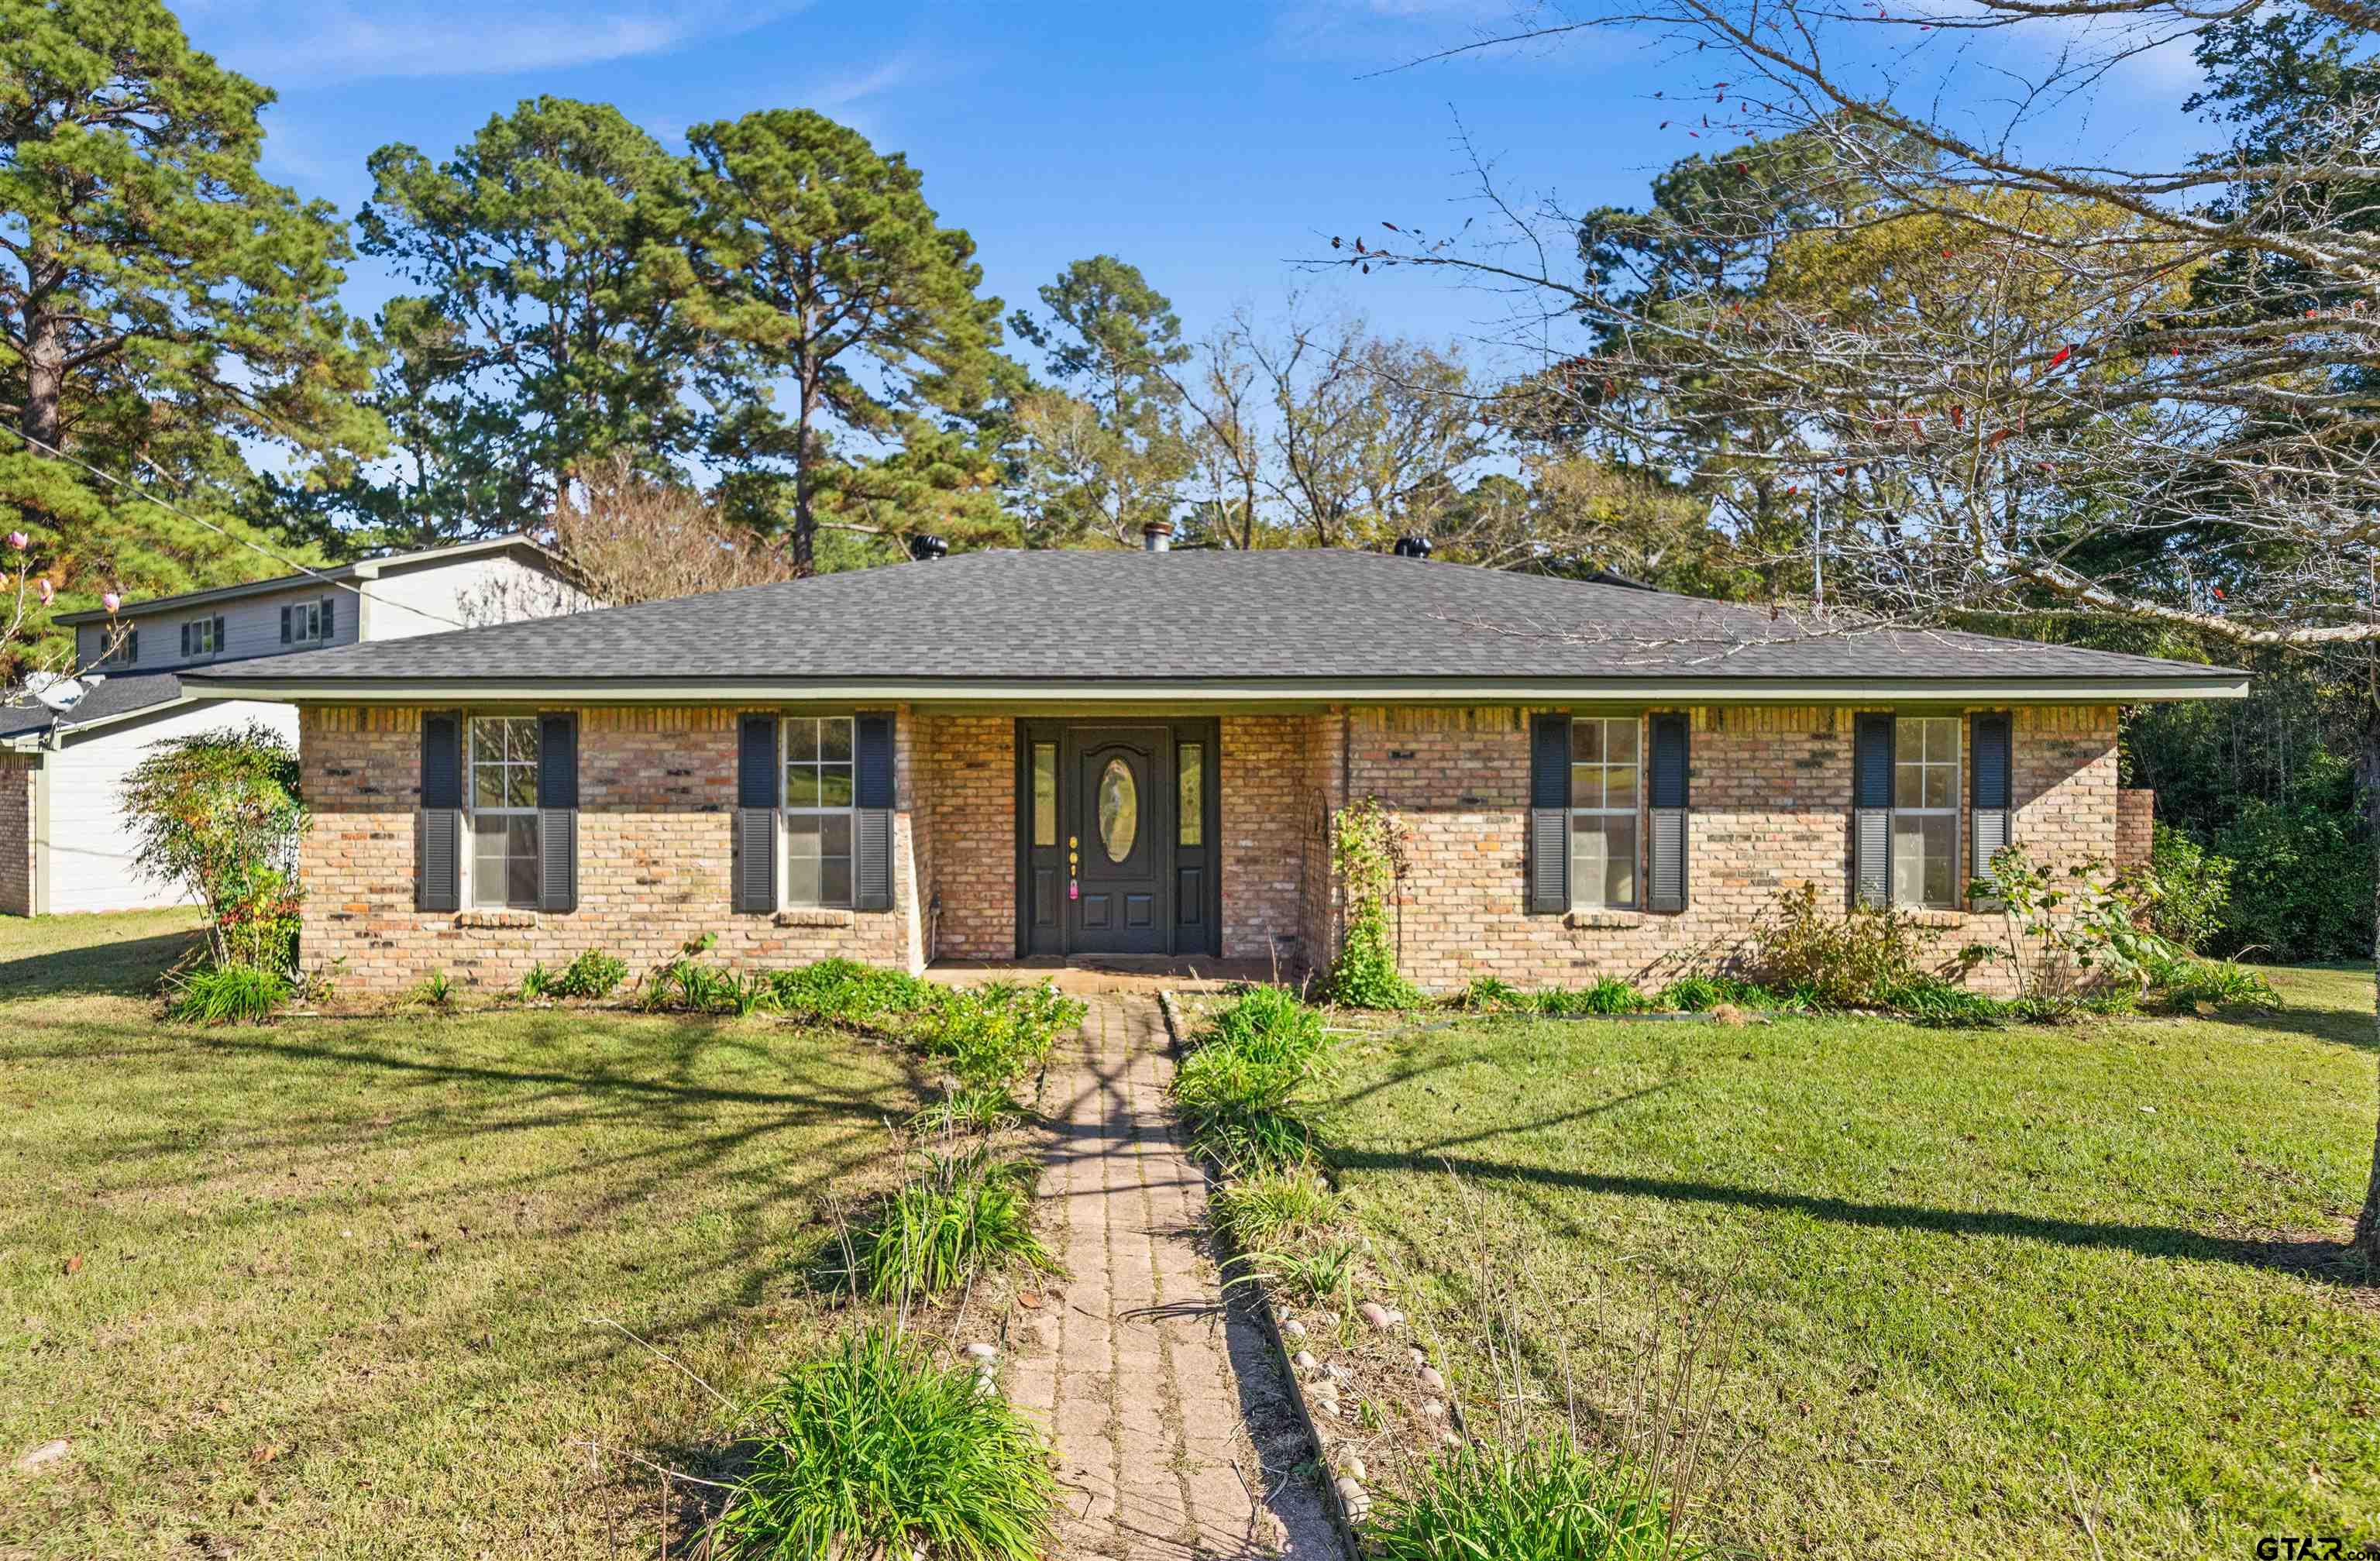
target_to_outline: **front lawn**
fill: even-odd
[[[888,1185],[901,1170],[884,1125],[920,1098],[900,1054],[778,1023],[543,1010],[440,1019],[420,1015],[201,1031],[158,1023],[149,993],[194,918],[172,913],[0,922],[0,1555],[53,1556],[651,1555],[662,1543],[659,1479],[612,1448],[698,1471],[717,1453],[721,1411],[686,1376],[596,1320],[614,1318],[733,1396],[755,1387],[834,1328],[802,1270],[823,1240],[831,1201]],[[67,1454],[29,1474],[7,1466],[56,1438]],[[671,1547],[686,1543],[698,1508],[681,1496]]]
[[[1493,1419],[1487,1312],[1510,1298],[1524,1372],[1538,1393],[1524,1413],[1550,1418],[1568,1367],[1588,1421],[1621,1410],[1627,1366],[1656,1313],[1675,1326],[1719,1298],[1735,1309],[1735,1360],[1715,1397],[1721,1439],[1749,1450],[1715,1498],[1720,1536],[1755,1554],[1877,1556],[2246,1556],[2265,1534],[2380,1536],[2380,1287],[2328,1258],[2360,1203],[2374,1136],[2373,983],[2369,972],[2278,972],[2286,1012],[1974,1031],[1928,1029],[1877,1020],[1798,1019],[1739,1028],[1710,1023],[1463,1022],[1355,1041],[1324,1117],[1334,1174],[1353,1197],[1394,1299],[1447,1361],[1476,1426]]]

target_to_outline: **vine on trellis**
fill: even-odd
[[[1328,994],[1331,1000],[1353,1007],[1384,1009],[1412,1007],[1420,1000],[1420,991],[1399,973],[1389,925],[1390,909],[1406,867],[1401,825],[1377,798],[1367,797],[1339,809],[1332,821],[1332,862],[1344,902],[1344,923],[1340,946],[1329,977]]]

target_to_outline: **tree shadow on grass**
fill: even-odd
[[[191,948],[200,935],[195,929],[55,950],[0,962],[0,1000],[67,996],[147,997],[154,994],[164,973]]]

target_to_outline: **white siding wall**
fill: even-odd
[[[297,741],[298,721],[294,707],[241,699],[180,707],[147,721],[135,720],[69,744],[44,756],[48,798],[46,838],[38,840],[49,913],[115,911],[175,904],[188,897],[138,875],[121,805],[121,784],[152,743],[258,720]]]
[[[279,653],[285,648],[280,642],[280,608],[334,597],[334,635],[324,645],[347,645],[356,641],[358,599],[353,592],[317,582],[283,591],[162,612],[129,611],[124,619],[139,627],[138,659],[134,662],[98,669],[109,672],[147,672]],[[225,618],[225,647],[212,657],[185,659],[180,652],[180,624],[212,616]],[[79,625],[79,658],[85,666],[92,665],[107,636],[103,624]]]
[[[585,595],[564,584],[545,570],[507,553],[438,564],[425,564],[390,572],[364,585],[368,596],[367,634],[372,641],[403,637],[584,610],[592,604]]]

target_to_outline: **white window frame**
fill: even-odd
[[[1895,909],[1920,910],[1957,910],[1961,905],[1961,865],[1964,720],[1956,716],[1895,716],[1892,831],[1895,859],[1890,898]],[[1949,821],[1950,889],[1948,899],[1938,903],[1925,900],[1922,891],[1923,873],[1919,872],[1920,892],[1916,899],[1905,899],[1900,892],[1899,820],[1904,818],[1947,817]],[[1915,772],[1918,797],[1924,797],[1928,773],[1948,769],[1947,806],[1900,806],[1901,781],[1904,772]],[[1946,759],[1931,757],[1921,743],[1917,758],[1910,757],[1911,727],[1947,727],[1949,736],[1949,756]]]
[[[291,622],[291,635],[288,643],[293,647],[322,644],[327,636],[322,632],[322,604],[321,599],[310,599],[305,601],[290,603]]]
[[[540,810],[533,800],[541,757],[542,732],[539,733],[539,751],[528,760],[514,759],[510,754],[508,725],[505,754],[492,760],[482,760],[480,750],[481,723],[525,721],[535,731],[540,719],[533,713],[525,715],[491,712],[465,715],[464,795],[468,827],[460,867],[463,879],[461,902],[470,910],[538,909],[539,897],[534,890],[527,901],[515,901],[503,894],[492,900],[480,899],[478,865],[478,820],[481,817],[536,817]],[[479,801],[479,771],[484,763],[508,769],[526,768],[530,775],[532,802],[528,805],[482,805]],[[538,860],[540,879],[542,838],[533,833],[533,860]]]
[[[780,909],[852,909],[856,902],[856,740],[855,715],[805,715],[782,718],[779,734],[778,768],[781,821],[777,837],[777,896]],[[845,889],[842,899],[826,899],[822,889],[815,898],[795,897],[791,870],[795,819],[842,817],[844,821]],[[809,771],[817,780],[811,795],[822,794],[830,778],[839,771],[847,777],[852,800],[839,806],[795,800],[791,776],[796,768]],[[846,758],[835,760],[824,758],[831,727],[841,727]],[[810,758],[795,759],[794,734],[798,728],[808,732]],[[821,850],[820,861],[832,859]]]
[[[1570,906],[1574,911],[1633,911],[1642,907],[1644,893],[1642,809],[1645,793],[1646,754],[1642,717],[1578,716],[1572,719],[1570,821],[1564,843],[1570,868]],[[1576,866],[1575,841],[1578,833],[1576,820],[1583,817],[1630,819],[1633,863],[1630,880],[1634,891],[1630,901],[1615,903],[1601,900],[1602,883],[1594,886],[1594,898],[1585,897]],[[1610,732],[1615,729],[1630,732],[1634,746],[1633,798],[1627,806],[1608,806],[1610,770],[1633,768],[1622,762],[1577,760],[1576,731],[1581,725],[1597,723],[1604,727],[1604,752],[1609,754]],[[1600,790],[1594,805],[1583,805],[1577,783],[1581,768],[1597,769]]]
[[[218,655],[225,648],[215,641],[216,615],[209,614],[188,623],[191,647],[190,654],[193,658]]]
[[[139,658],[139,625],[135,623],[124,627],[120,637],[115,637],[113,625],[103,625],[100,631],[102,652],[100,663],[103,667],[120,667],[136,664]]]

